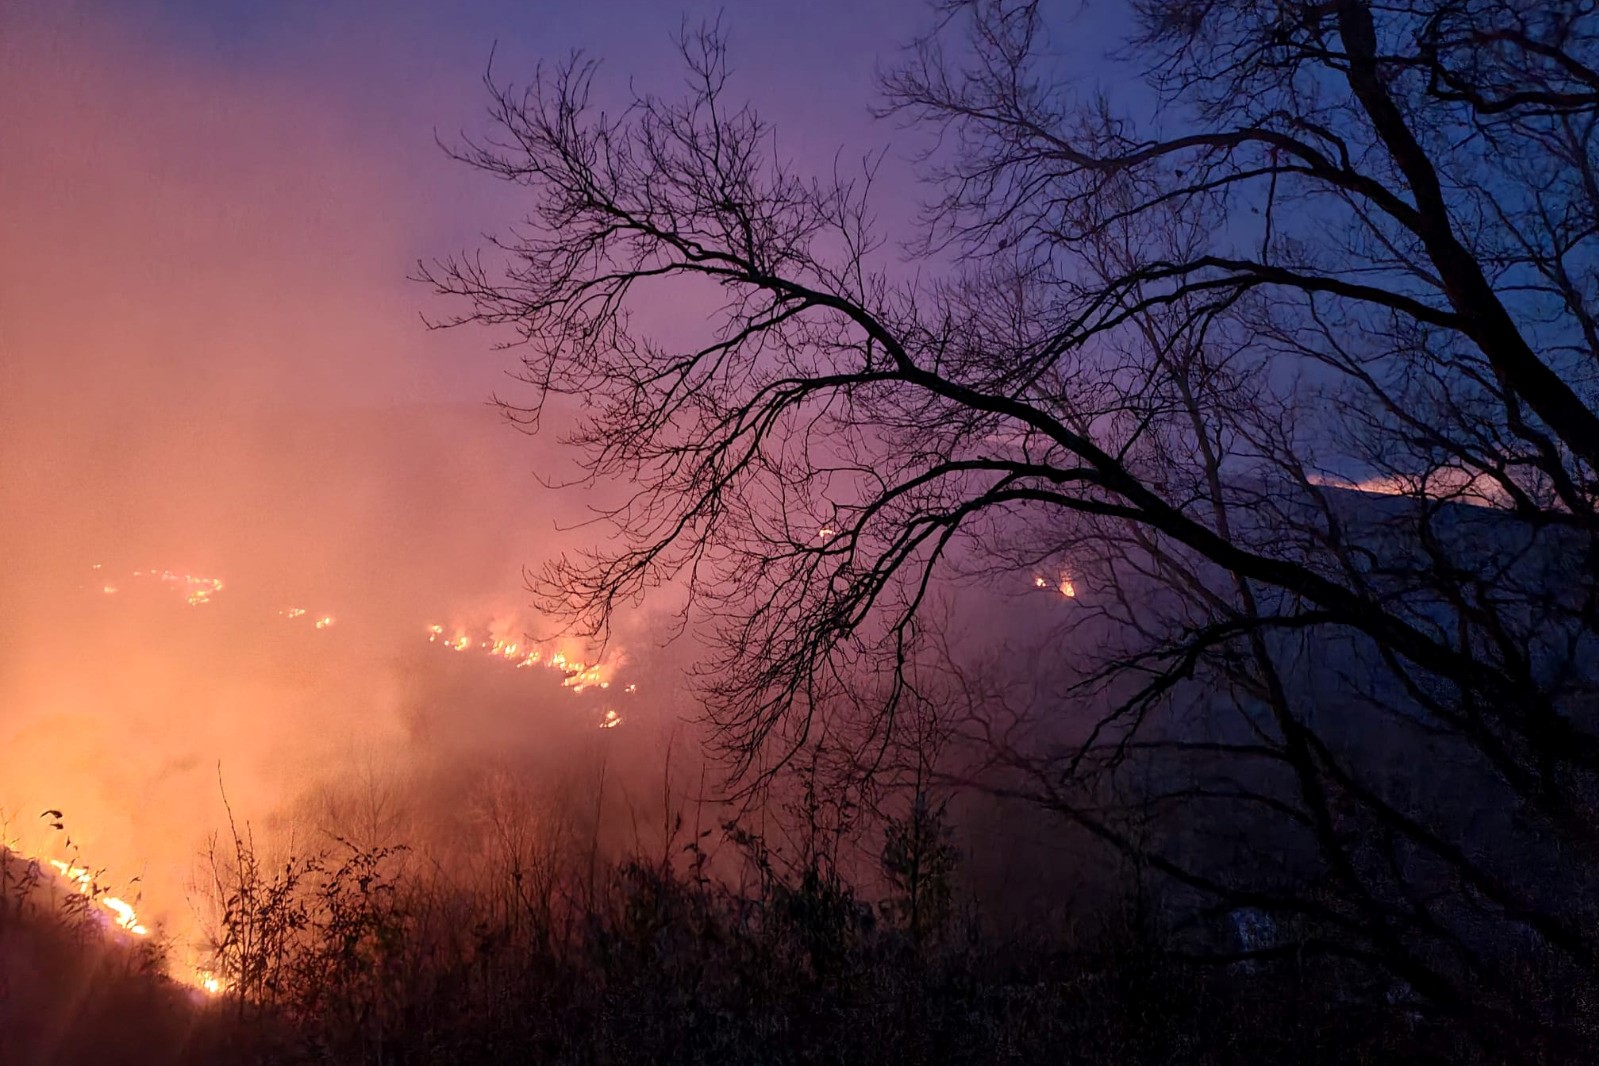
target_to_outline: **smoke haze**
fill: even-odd
[[[656,652],[613,645],[597,673],[572,671],[593,650],[556,636],[528,609],[521,568],[568,544],[555,531],[582,516],[583,500],[540,492],[535,476],[566,473],[549,444],[517,435],[483,405],[494,375],[462,369],[459,355],[482,339],[429,334],[417,317],[422,294],[404,275],[435,235],[418,174],[363,148],[309,90],[176,69],[132,51],[82,13],[56,21],[26,9],[6,15],[0,63],[0,343],[4,343],[0,422],[0,803],[8,842],[52,858],[67,846],[36,814],[59,807],[74,847],[116,887],[142,876],[141,917],[191,935],[185,893],[204,834],[226,824],[218,773],[239,820],[299,832],[343,790],[387,788],[417,809],[422,781],[447,792],[500,764],[545,769],[631,742],[598,726],[625,714],[636,734],[669,693],[620,691]],[[453,657],[444,641],[469,642]]]
[[[629,617],[596,672],[585,670],[596,650],[557,635],[529,609],[522,568],[592,538],[583,496],[539,488],[574,471],[552,439],[519,436],[483,404],[512,362],[483,353],[488,337],[425,330],[426,292],[405,279],[416,259],[476,240],[462,219],[503,221],[515,212],[434,146],[431,132],[478,113],[483,42],[440,44],[464,64],[446,74],[423,65],[382,117],[372,101],[399,85],[389,69],[351,102],[305,80],[231,65],[225,51],[179,62],[91,4],[10,4],[0,29],[0,548],[0,800],[6,838],[33,855],[62,855],[66,840],[36,815],[59,807],[76,850],[117,888],[142,877],[141,917],[186,937],[197,931],[187,903],[197,853],[229,816],[282,837],[365,822],[374,835],[471,839],[455,830],[507,778],[582,796],[604,772],[627,833],[660,795],[656,782],[672,737],[688,746],[681,646],[659,647],[664,625]],[[842,127],[818,124],[816,98],[861,100],[876,57],[866,34],[855,54],[816,39],[835,69],[819,83],[776,85],[779,106],[811,106],[810,120],[778,113],[788,149],[837,145]],[[357,66],[381,48],[358,16],[325,15],[330,43],[303,46],[323,64],[341,48]],[[789,54],[785,34],[742,54]],[[647,51],[676,72],[664,33]],[[402,48],[383,62],[399,68],[414,59]]]

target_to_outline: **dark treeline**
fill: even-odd
[[[466,880],[405,850],[335,841],[317,852],[268,861],[242,836],[212,854],[217,973],[227,990],[212,997],[167,978],[161,951],[146,942],[110,936],[80,895],[51,893],[37,867],[13,857],[6,863],[0,946],[8,981],[0,1004],[7,1063],[216,1063],[995,1062],[1472,1061],[1474,1047],[1452,1024],[1414,1009],[1373,1011],[1369,975],[1312,965],[1289,955],[1229,967],[1175,962],[1132,892],[1088,922],[1041,918],[1026,928],[995,929],[974,896],[943,807],[921,795],[872,835],[881,847],[859,888],[844,876],[846,841],[823,803],[791,809],[801,847],[775,849],[762,837],[731,824],[695,837],[678,818],[662,850],[596,864],[585,848],[544,842],[502,852]],[[1107,854],[1098,880],[1128,875]],[[1214,947],[1231,951],[1237,937],[1223,934]]]

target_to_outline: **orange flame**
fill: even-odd
[[[55,869],[74,886],[78,893],[104,909],[118,927],[134,935],[143,937],[148,935],[148,929],[139,922],[134,908],[121,898],[103,894],[90,870],[58,860],[48,860],[48,864]]]
[[[1074,581],[1066,571],[1061,570],[1057,579],[1053,581],[1041,575],[1035,574],[1032,582],[1034,589],[1053,590],[1063,597],[1069,599],[1077,597],[1077,588]]]
[[[564,650],[541,648],[524,639],[516,639],[509,635],[514,629],[514,623],[501,619],[487,625],[447,627],[436,623],[425,627],[428,642],[455,652],[465,652],[473,648],[487,657],[510,663],[517,669],[539,666],[562,673],[562,685],[577,694],[592,688],[609,690],[620,660],[592,663],[579,659]],[[637,692],[637,683],[631,683],[623,690],[630,694]],[[617,722],[608,720],[601,727],[611,728]]]

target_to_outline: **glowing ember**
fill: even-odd
[[[213,597],[224,589],[224,583],[220,579],[176,572],[164,569],[133,570],[131,578],[137,581],[154,579],[162,584],[175,589],[190,606],[199,606],[210,603]],[[105,582],[100,590],[107,595],[113,595],[121,591],[118,584]],[[103,564],[94,564],[92,570],[103,571]]]
[[[298,607],[289,607],[278,612],[279,616],[291,621],[308,617],[312,622],[313,628],[317,630],[324,630],[332,627],[336,620],[333,615],[325,615],[311,616],[306,608]]]
[[[1054,591],[1064,598],[1075,598],[1077,594],[1077,589],[1073,579],[1063,570],[1059,575],[1057,580],[1053,581],[1041,575],[1034,575],[1033,580],[1033,587],[1037,589]]]
[[[197,606],[209,603],[213,595],[222,591],[224,586],[220,579],[198,577],[191,575],[179,574],[163,571],[161,578],[163,582],[176,585],[191,606]]]

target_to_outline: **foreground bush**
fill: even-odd
[[[1386,989],[1305,952],[1239,965],[1200,965],[1175,959],[1130,917],[1084,942],[1047,934],[999,940],[974,918],[943,910],[939,926],[911,925],[902,895],[868,906],[825,860],[783,870],[746,835],[744,888],[708,876],[698,854],[686,870],[669,862],[633,860],[590,871],[578,863],[544,878],[520,870],[505,882],[469,889],[449,882],[402,850],[339,845],[326,853],[266,867],[243,845],[226,869],[216,948],[231,990],[209,1001],[165,979],[153,959],[91,935],[59,911],[9,909],[0,933],[9,997],[0,1002],[8,1062],[560,1063],[1343,1062],[1487,1060],[1497,1053],[1472,1044],[1451,1021],[1417,1014]],[[904,850],[890,847],[887,856],[904,867]],[[1528,1046],[1518,1058],[1553,1056]]]

